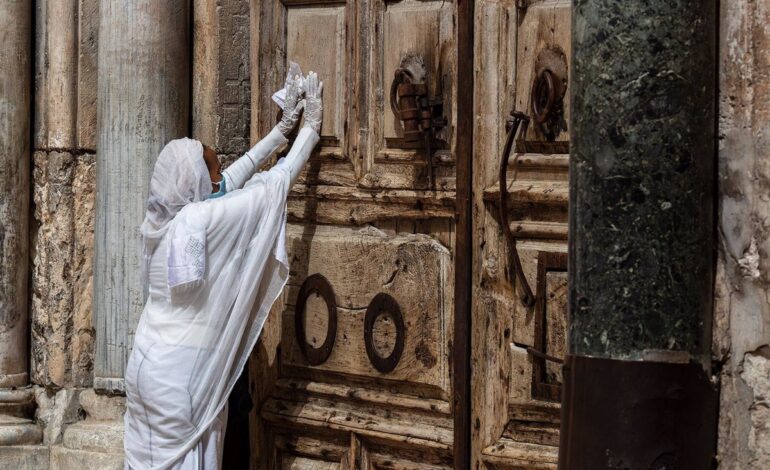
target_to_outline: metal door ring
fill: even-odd
[[[299,291],[295,311],[295,332],[298,344],[303,355],[310,365],[320,365],[328,359],[332,351],[336,339],[337,323],[337,313],[336,298],[332,287],[326,278],[320,274],[314,274],[305,279]],[[326,304],[328,313],[326,337],[324,343],[318,348],[313,347],[307,340],[304,323],[306,304],[309,297],[314,292],[321,296]]]
[[[533,85],[531,97],[532,112],[536,122],[543,125],[551,116],[550,115],[553,111],[557,99],[553,73],[549,69],[544,69],[539,74]]]
[[[399,362],[404,349],[405,337],[405,327],[403,317],[399,305],[393,297],[385,293],[378,293],[370,303],[366,311],[364,327],[364,337],[367,354],[372,365],[379,371],[383,373],[388,373],[394,370]],[[395,344],[392,351],[388,357],[382,357],[377,350],[374,343],[373,333],[375,322],[381,315],[389,314],[393,320],[396,330],[396,337]]]

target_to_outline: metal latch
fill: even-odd
[[[512,275],[516,280],[522,291],[522,301],[525,306],[530,307],[534,305],[535,299],[530,286],[524,274],[516,245],[516,240],[509,226],[509,212],[507,202],[508,198],[507,183],[507,173],[508,163],[519,128],[521,127],[521,135],[525,135],[527,130],[530,119],[526,114],[516,111],[512,111],[506,123],[507,137],[500,162],[499,173],[499,190],[498,207],[500,223],[503,229],[507,246],[508,258],[507,266],[513,271]]]

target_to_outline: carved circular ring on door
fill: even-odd
[[[394,370],[400,360],[404,348],[405,336],[405,327],[403,317],[399,305],[393,297],[385,293],[378,293],[370,303],[366,311],[364,327],[364,337],[367,354],[372,365],[379,371],[383,373],[388,373]],[[379,316],[389,314],[393,320],[396,330],[396,341],[392,351],[389,356],[385,357],[380,356],[374,344],[374,326],[375,322]]]
[[[320,365],[328,359],[332,351],[336,337],[337,325],[337,310],[335,294],[328,280],[320,274],[314,274],[305,279],[299,291],[295,312],[295,332],[298,344],[303,355],[310,365]],[[314,292],[321,296],[326,304],[328,313],[326,339],[320,347],[316,348],[307,342],[304,323],[306,304],[309,297]]]

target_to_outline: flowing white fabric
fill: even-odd
[[[286,283],[288,272],[285,238],[286,201],[291,184],[293,165],[279,165],[251,177],[242,188],[215,199],[205,200],[211,189],[208,173],[201,175],[196,160],[202,158],[197,146],[189,142],[174,141],[162,152],[155,169],[147,215],[142,231],[148,262],[149,296],[136,332],[133,349],[126,371],[127,412],[125,418],[126,464],[133,469],[199,468],[184,462],[201,462],[195,455],[206,454],[206,443],[216,438],[228,396],[258,338],[270,308]],[[315,132],[301,132],[290,153],[298,161],[305,161],[319,139]],[[188,150],[192,156],[181,155]]]

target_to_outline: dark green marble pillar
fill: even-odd
[[[570,229],[571,308],[570,353],[577,355],[636,360],[661,352],[676,351],[672,357],[688,357],[706,363],[709,355],[714,242],[715,82],[715,0],[575,0],[573,16]]]
[[[716,439],[717,393],[709,378],[714,247],[716,36],[716,0],[574,0],[572,31],[570,206],[570,300],[569,353],[566,360],[560,462],[561,469],[604,468],[711,468]]]

